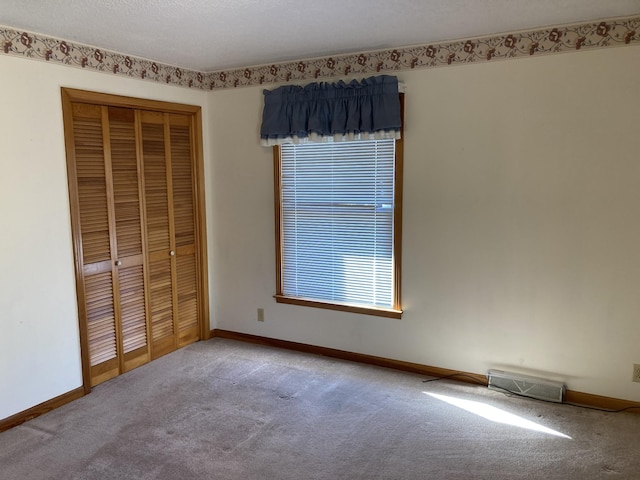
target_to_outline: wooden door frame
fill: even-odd
[[[83,387],[85,394],[91,392],[88,328],[86,322],[87,316],[83,285],[84,279],[82,260],[82,248],[79,224],[80,214],[79,205],[73,200],[78,197],[75,163],[75,149],[72,126],[72,102],[108,106],[190,115],[193,127],[194,152],[194,197],[198,286],[198,321],[201,341],[210,337],[209,316],[208,266],[207,252],[203,144],[201,107],[199,106],[152,100],[61,87],[61,91],[69,193],[72,235],[76,280],[76,287],[81,354]]]

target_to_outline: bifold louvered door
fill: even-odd
[[[91,384],[95,385],[147,362],[150,356],[147,338],[147,325],[144,280],[144,259],[142,213],[140,200],[141,184],[138,173],[140,164],[136,150],[135,127],[135,114],[133,110],[77,103],[72,105],[77,191],[77,205],[79,210],[82,253],[84,299],[89,345]]]
[[[76,102],[71,102],[65,112],[70,187],[81,329],[86,326],[86,338],[83,342],[83,361],[88,358],[89,367],[83,365],[83,374],[93,386],[185,345],[200,339],[202,309],[200,303],[200,270],[198,256],[195,184],[194,124],[192,115]]]
[[[116,304],[119,308],[120,324],[122,371],[127,371],[147,362],[149,358],[149,350],[147,338],[147,309],[145,293],[144,250],[141,195],[140,164],[137,152],[136,135],[136,114],[133,110],[109,107],[109,128],[115,223],[115,241],[118,295]]]
[[[154,358],[198,339],[198,326],[194,210],[190,118],[183,115],[153,112],[141,112],[146,208],[146,223],[148,234],[148,250],[150,278],[149,287],[150,293],[152,354]]]
[[[191,220],[195,213],[195,198],[193,189],[194,181],[192,142],[192,131],[189,120],[186,116],[170,115],[169,120],[170,147],[172,163],[171,171],[172,183],[172,197],[174,225],[175,263],[176,275],[178,346],[182,346],[197,340],[199,335],[198,314],[198,286],[196,280],[199,276],[196,252],[196,236],[195,223]]]

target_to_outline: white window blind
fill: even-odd
[[[286,296],[339,303],[387,308],[393,308],[393,248],[395,139],[329,143],[285,144],[281,146],[281,223],[282,293]]]

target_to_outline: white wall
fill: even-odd
[[[640,46],[398,73],[407,86],[405,150],[403,320],[395,320],[278,304],[272,299],[275,288],[272,152],[258,145],[262,87],[200,92],[0,55],[0,249],[5,253],[0,279],[0,420],[81,385],[77,316],[60,93],[61,86],[203,106],[210,291],[213,327],[478,373],[492,367],[531,372],[565,380],[572,390],[640,401],[640,384],[631,383],[631,363],[640,363],[640,187],[640,164],[637,151],[640,58]],[[265,307],[265,323],[256,322],[256,308]]]
[[[564,380],[570,390],[640,401],[640,384],[631,382],[632,364],[640,361],[640,163],[638,158],[640,47],[621,48],[397,73],[407,86],[406,103],[403,251],[403,319],[396,320],[274,303],[275,288],[272,152],[258,145],[262,87],[215,91],[209,96],[212,158],[212,209],[208,216],[217,231],[211,242],[213,261],[213,316],[219,328],[483,374],[489,368],[502,368]],[[256,322],[256,308],[265,308],[265,323]]]
[[[204,106],[204,132],[205,150],[210,143],[206,107],[207,92],[189,90],[7,56],[0,56],[0,250],[3,254],[0,271],[0,420],[81,386],[81,370],[73,261],[60,90],[61,86]]]

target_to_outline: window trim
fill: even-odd
[[[393,308],[371,307],[346,303],[332,302],[326,302],[321,300],[287,296],[283,294],[282,233],[281,182],[281,166],[280,149],[277,145],[273,147],[274,173],[274,192],[276,268],[276,293],[274,297],[277,303],[281,303],[319,308],[398,319],[402,317],[401,288],[402,238],[402,209],[403,187],[403,158],[404,154],[403,145],[404,131],[401,127],[401,138],[395,141],[394,195],[393,264]],[[404,119],[404,94],[400,94],[401,115]]]

